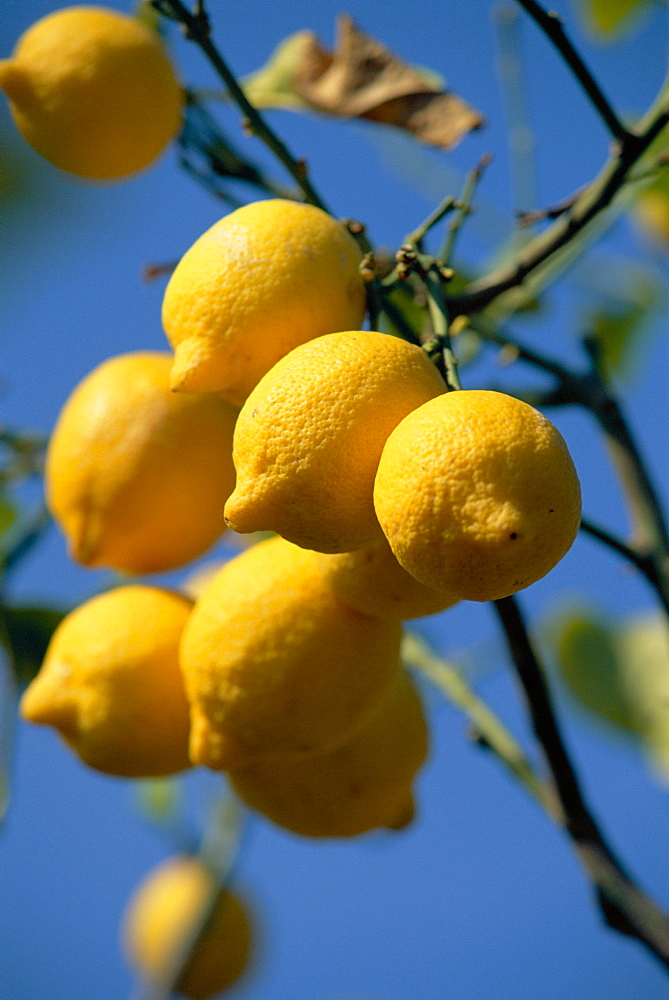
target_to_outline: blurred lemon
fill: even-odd
[[[484,601],[505,597],[525,588],[548,573],[570,548],[579,528],[581,512],[580,488],[577,473],[563,438],[547,418],[526,403],[502,393],[483,390],[465,390],[447,393],[415,410],[399,424],[387,440],[377,472],[373,498],[381,526],[399,563],[420,582],[469,600]]]
[[[258,544],[231,560],[215,577],[196,604],[181,644],[181,663],[191,707],[191,762],[224,770],[267,754],[301,756],[339,745],[372,714],[399,669],[400,622],[378,620],[349,610],[332,594],[314,563],[313,554],[276,537]]]
[[[387,334],[367,331],[346,331],[309,341],[280,360],[254,389],[240,412],[234,438],[233,456],[237,472],[237,485],[225,508],[226,523],[237,532],[270,530],[301,546],[324,552],[345,552],[358,549],[382,537],[373,504],[373,483],[381,451],[390,432],[412,410],[445,391],[445,383],[422,349]]]
[[[135,18],[105,7],[77,6],[56,11],[35,23],[21,36],[11,58],[0,61],[0,86],[9,97],[12,114],[20,133],[37,152],[63,170],[87,179],[110,180],[124,177],[150,165],[178,133],[182,120],[183,93],[158,35]]]
[[[358,268],[361,255],[356,243],[343,225],[316,207],[277,198],[246,205],[220,220],[200,237],[180,261],[166,289],[163,306],[163,326],[175,353],[171,387],[189,392],[218,391],[236,405],[241,405],[262,376],[295,346],[320,335],[361,325],[365,312],[365,290]]]
[[[345,743],[330,752],[309,757],[300,761],[288,761],[277,758],[266,758],[232,771],[230,776],[233,787],[247,804],[279,825],[293,832],[310,837],[346,837],[355,836],[378,827],[403,828],[414,816],[412,781],[428,755],[427,727],[419,695],[409,674],[402,669],[397,675],[373,717]]]
[[[182,396],[169,390],[171,355],[166,352],[137,352],[113,357],[95,369],[77,387],[60,413],[47,453],[45,480],[48,506],[65,533],[74,559],[90,567],[107,566],[130,573],[147,573],[161,571],[187,563],[209,549],[225,528],[223,506],[234,485],[235,475],[232,460],[232,437],[237,411],[226,402],[213,396]]]
[[[151,777],[171,774],[188,767],[189,710],[178,660],[179,641],[193,603],[179,594],[152,587],[134,585],[117,588],[92,598],[65,617],[54,633],[39,673],[29,686],[21,699],[21,715],[29,722],[53,726],[84,763],[98,770],[121,777]]]
[[[238,981],[248,966],[252,942],[252,928],[246,905],[236,894],[218,887],[210,870],[193,855],[172,856],[151,871],[138,887],[129,902],[122,920],[122,945],[129,961],[146,979],[161,981],[175,971],[181,955],[203,919],[207,908],[213,904],[213,910],[190,956],[184,955],[185,964],[176,982],[177,992],[191,1000],[204,1000],[228,988]]]

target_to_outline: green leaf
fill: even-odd
[[[669,627],[662,616],[654,614],[635,617],[615,629],[597,615],[581,610],[563,619],[556,633],[558,667],[570,693],[589,713],[615,728],[633,736],[657,769],[669,778]]]
[[[303,62],[305,52],[311,45],[313,36],[310,31],[304,30],[296,33],[283,40],[274,51],[266,65],[240,82],[249,101],[257,108],[284,108],[296,110],[311,109],[311,105],[300,96],[295,87],[298,66]]]
[[[629,681],[624,660],[621,656],[614,632],[605,622],[586,612],[578,612],[563,622],[557,636],[557,658],[562,677],[572,695],[582,707],[609,724],[626,731],[638,734],[643,727],[629,689]]]
[[[34,678],[40,668],[53,633],[64,617],[64,612],[50,607],[17,607],[5,606],[2,610],[3,633],[1,638],[11,656],[16,678],[21,685],[26,685]]]
[[[621,34],[632,25],[636,15],[640,14],[653,3],[653,0],[582,0],[581,4],[583,17],[588,28],[596,35],[606,38],[610,38]]]

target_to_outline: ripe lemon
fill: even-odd
[[[135,891],[124,913],[121,931],[123,948],[130,964],[148,979],[161,981],[173,971],[193,935],[214,893],[218,896],[211,917],[176,983],[178,993],[193,1000],[205,1000],[235,984],[247,968],[251,951],[252,927],[246,905],[237,895],[227,890],[218,889],[214,877],[208,868],[194,856],[182,855],[169,858],[151,871]]]
[[[373,717],[345,743],[332,751],[295,762],[274,758],[259,760],[230,773],[232,785],[245,803],[279,825],[293,832],[310,837],[351,837],[378,827],[402,828],[410,822],[414,814],[412,781],[427,757],[428,747],[427,727],[419,695],[409,674],[401,670]]]
[[[344,226],[316,207],[278,198],[246,205],[220,220],[199,238],[180,261],[165,291],[162,318],[166,335],[175,352],[171,387],[188,392],[217,391],[235,405],[241,405],[262,376],[282,357],[298,345],[320,335],[359,326],[365,314],[365,290],[358,268],[361,255],[356,243]]]
[[[512,594],[546,575],[571,547],[580,524],[581,502],[578,476],[564,440],[549,420],[531,406],[503,393],[483,390],[465,390],[447,393],[415,410],[389,435],[378,469],[373,496],[379,521],[400,564],[419,581],[469,600],[488,601]]]
[[[45,481],[48,506],[67,537],[73,558],[89,567],[108,566],[130,573],[151,573],[177,567],[193,559],[210,547],[225,529],[223,506],[234,485],[235,475],[232,460],[232,437],[237,410],[215,396],[177,396],[168,389],[171,355],[166,352],[136,352],[111,358],[95,369],[76,388],[60,414],[46,456]]]
[[[399,668],[400,623],[376,619],[356,613],[343,605],[329,590],[313,561],[313,554],[276,537],[259,543],[231,560],[219,573],[197,601],[181,643],[181,663],[191,708],[191,762],[225,770],[266,754],[303,755],[330,748],[344,741],[371,714]]]
[[[124,177],[150,165],[180,130],[184,95],[158,35],[135,18],[105,7],[77,6],[56,11],[35,23],[21,36],[11,58],[0,61],[0,86],[9,97],[12,114],[20,133],[37,152],[63,170],[87,179],[110,180]]]
[[[29,722],[54,726],[69,746],[88,765],[106,773],[126,777],[150,777],[170,774],[188,768],[189,711],[178,661],[179,640],[193,603],[182,595],[152,587],[132,585],[105,592],[84,603],[66,616],[54,633],[40,671],[24,693],[21,703],[21,715]]]
[[[379,542],[353,552],[332,554],[315,553],[316,563],[326,582],[340,600],[348,606],[359,612],[376,617],[406,620],[439,613],[456,603],[457,598],[421,584],[399,564],[384,536]]]
[[[351,331],[332,334],[301,345],[277,363],[259,383],[240,412],[234,438],[233,457],[237,472],[237,485],[225,508],[226,523],[240,533],[269,529],[303,547],[325,552],[346,552],[361,548],[382,537],[373,504],[373,485],[378,462],[388,434],[412,410],[446,390],[442,378],[421,349],[395,337],[378,332]]]

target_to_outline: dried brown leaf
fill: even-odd
[[[396,56],[381,43],[359,30],[348,14],[338,18],[336,46],[333,53],[325,49],[314,35],[304,38],[300,61],[295,70],[295,91],[306,102],[321,113],[343,117],[359,117],[398,127],[410,132],[422,142],[444,149],[452,148],[468,132],[483,125],[483,117],[458,96],[440,86],[432,75],[418,70]]]

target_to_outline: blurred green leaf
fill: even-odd
[[[313,41],[313,33],[304,29],[283,40],[274,51],[266,64],[257,71],[241,81],[245,93],[249,101],[257,108],[286,108],[295,110],[310,109],[311,105],[297,93],[295,83],[298,69]]]
[[[16,506],[8,498],[0,496],[0,536],[15,524],[18,516],[18,511]]]
[[[137,807],[142,815],[151,822],[159,825],[163,825],[175,819],[180,812],[182,799],[181,792],[181,783],[179,779],[174,777],[143,779],[136,782],[136,797]]]
[[[558,666],[569,692],[589,713],[615,728],[633,736],[657,768],[669,777],[669,627],[660,615],[651,614],[634,618],[619,627],[611,626],[595,613],[581,609],[561,619],[559,624],[553,626]]]
[[[640,303],[630,303],[615,311],[601,312],[591,318],[588,324],[590,332],[596,337],[601,347],[603,360],[606,369],[620,375],[625,372],[632,355],[635,342],[645,331],[649,311]]]
[[[562,623],[557,636],[557,657],[562,677],[571,693],[582,706],[595,715],[619,728],[638,734],[642,727],[629,687],[629,678],[618,648],[615,634],[609,626],[595,616],[584,611],[576,613]]]
[[[612,38],[621,34],[632,24],[635,16],[653,4],[655,0],[581,0],[581,8],[584,20],[588,28],[596,35]]]
[[[26,685],[32,680],[39,670],[54,631],[64,617],[64,612],[50,607],[20,607],[4,606],[2,610],[3,633],[2,639],[11,657],[16,677],[20,685]]]

